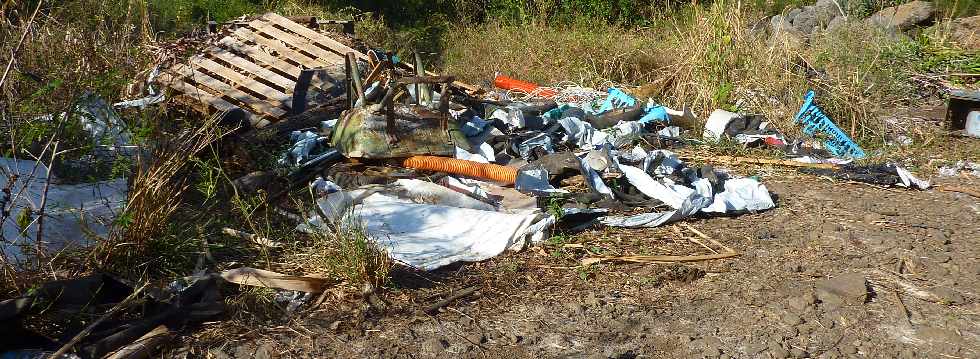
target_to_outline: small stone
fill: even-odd
[[[799,296],[790,298],[788,303],[789,307],[793,309],[798,312],[801,312],[809,308],[814,305],[817,301],[816,296],[812,293],[807,292]]]
[[[590,307],[599,307],[603,305],[603,301],[598,298],[593,294],[590,293],[585,299],[584,301],[585,305],[589,306]]]
[[[795,326],[800,324],[803,323],[803,319],[798,315],[791,313],[784,313],[780,318],[782,322],[787,324],[791,326]]]
[[[858,351],[857,347],[847,344],[843,344],[845,345],[841,345],[840,350],[844,355],[853,355],[858,353]]]
[[[785,349],[783,349],[780,343],[772,341],[768,343],[768,348],[772,355],[777,358],[784,358],[788,357],[790,353]]]
[[[818,322],[822,327],[824,329],[830,329],[834,328],[835,324],[834,320],[830,318],[824,317],[823,317],[818,320]]]
[[[800,334],[807,335],[812,334],[816,329],[812,323],[806,323],[798,326],[798,330]]]
[[[867,342],[866,342],[860,345],[859,352],[864,354],[866,355],[870,355],[875,352],[874,347],[871,343]]]
[[[790,355],[794,358],[803,358],[807,357],[807,352],[799,348],[792,348],[790,351]]]
[[[798,263],[788,263],[784,265],[784,270],[791,273],[799,273],[803,272],[804,269],[802,265]]]
[[[899,357],[899,358],[904,359],[915,359],[917,356],[915,352],[915,351],[905,348],[900,352]]]
[[[444,339],[430,338],[432,339],[427,340],[422,344],[422,348],[429,353],[434,354],[439,353],[445,351],[449,347],[449,343]]]
[[[936,295],[942,302],[950,304],[961,304],[965,301],[963,296],[958,292],[948,287],[942,286],[931,289],[932,293]]]
[[[486,336],[482,333],[473,333],[467,336],[468,343],[469,342],[472,344],[478,344],[476,345],[482,344],[486,342]]]
[[[219,349],[215,348],[212,348],[208,350],[208,357],[216,359],[232,359],[232,357],[223,351]]]
[[[856,273],[842,274],[830,279],[818,282],[816,286],[816,297],[822,302],[844,304],[862,304],[867,301],[870,293],[866,279],[863,275]]]
[[[766,345],[761,343],[749,343],[751,344],[746,344],[744,347],[745,354],[749,356],[755,356],[766,349]]]
[[[273,358],[273,354],[275,351],[271,343],[262,343],[254,353],[254,359],[269,359]]]

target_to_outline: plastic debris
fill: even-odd
[[[980,178],[980,163],[961,160],[954,163],[956,164],[941,167],[938,171],[939,175],[943,177],[951,177],[959,175],[961,173],[967,173],[972,176]]]
[[[835,157],[860,159],[866,156],[862,148],[858,145],[843,131],[832,122],[815,103],[815,92],[811,90],[806,93],[804,99],[804,103],[795,117],[795,122],[804,125],[803,132],[808,135],[813,136],[819,133],[830,137],[822,143]]]
[[[37,214],[47,185],[47,189],[43,223],[45,236],[47,244],[52,249],[59,249],[65,246],[88,243],[85,233],[102,237],[108,235],[109,228],[117,216],[125,206],[128,192],[128,181],[124,178],[81,184],[62,184],[50,174],[47,166],[31,161],[0,158],[0,187],[11,188],[14,194],[24,190],[20,196],[13,196],[14,202],[7,204],[11,214],[2,225],[5,240],[4,251],[9,256],[18,256],[22,244],[36,239],[38,228]],[[13,184],[7,183],[14,175],[17,179]],[[27,227],[18,224],[19,217]]]

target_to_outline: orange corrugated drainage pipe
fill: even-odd
[[[519,80],[498,74],[494,80],[494,86],[498,88],[506,90],[519,91],[539,97],[549,99],[554,97],[559,93],[556,91],[551,89],[543,88],[536,84]]]
[[[510,167],[445,157],[431,156],[413,156],[404,160],[403,166],[407,168],[456,174],[479,179],[484,179],[507,184],[514,184],[517,176],[517,169]]]

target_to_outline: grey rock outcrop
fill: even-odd
[[[918,0],[909,3],[893,7],[885,8],[869,17],[867,21],[871,24],[886,30],[894,30],[905,31],[921,25],[925,25],[932,22],[936,12],[935,8],[931,2]]]
[[[980,15],[957,19],[951,22],[951,38],[961,46],[969,50],[980,50]]]

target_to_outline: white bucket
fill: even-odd
[[[709,140],[718,141],[724,132],[729,122],[730,122],[734,119],[741,117],[739,114],[719,109],[716,109],[709,117],[706,122],[703,134],[704,139]]]
[[[969,136],[976,137],[980,138],[980,111],[973,111],[968,114],[965,127],[966,133]]]

